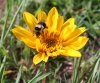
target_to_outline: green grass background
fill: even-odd
[[[45,83],[100,83],[100,37],[100,0],[4,0],[5,4],[4,5],[1,9],[0,14],[0,83],[43,83],[41,80],[42,79],[46,77],[47,77],[47,79]],[[87,27],[87,31],[82,35],[86,35],[89,39],[88,43],[87,44],[84,48],[80,50],[83,56],[79,59],[75,58],[76,59],[69,59],[70,62],[71,60],[74,64],[74,71],[70,82],[66,79],[66,75],[64,75],[64,82],[63,82],[59,79],[57,79],[57,73],[59,70],[62,64],[62,62],[52,62],[52,64],[50,67],[50,71],[46,72],[48,73],[42,74],[42,73],[44,69],[45,65],[44,63],[42,64],[38,67],[33,65],[32,59],[33,57],[33,53],[37,53],[34,51],[33,51],[22,43],[21,41],[17,40],[13,34],[12,35],[11,29],[15,27],[13,26],[16,24],[26,27],[26,25],[24,21],[23,20],[22,15],[24,11],[27,11],[31,13],[36,16],[37,16],[38,11],[41,9],[48,13],[49,10],[54,6],[56,7],[59,13],[59,14],[64,16],[64,18],[65,22],[68,18],[73,17],[75,18],[75,24],[77,24],[77,28],[83,26]],[[63,58],[59,60],[65,60]],[[84,78],[87,77],[86,79]]]

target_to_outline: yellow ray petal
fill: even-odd
[[[22,27],[17,25],[14,26],[17,28],[12,29],[12,31],[16,37],[20,40],[21,37],[25,37],[30,39],[33,40],[34,40],[34,38],[33,34],[28,31]],[[15,33],[16,33],[16,34],[15,35]],[[18,34],[18,35],[17,36],[17,34]]]
[[[57,25],[57,29],[60,33],[61,29],[61,28],[63,24],[64,20],[63,16],[60,16],[58,19]]]
[[[85,47],[86,42],[87,44],[88,38],[84,36],[81,36],[79,37],[75,40],[76,41],[71,44],[68,46],[76,50],[78,50],[82,48],[84,45]]]
[[[77,37],[70,40],[66,41],[62,43],[64,47],[65,46],[70,46],[71,44],[71,47],[76,48],[73,46],[77,46],[76,47],[77,50],[81,48],[87,43],[88,39],[88,38],[84,36],[79,36],[81,37]],[[76,44],[77,45],[75,45],[75,44]]]
[[[35,39],[34,41],[33,41],[27,38],[22,37],[21,40],[29,47],[35,49],[36,43]]]
[[[62,30],[60,34],[60,38],[64,40],[66,39],[64,38],[67,38],[70,34],[71,33],[69,29],[69,26],[68,26]]]
[[[51,30],[51,31],[55,30],[57,26],[58,14],[57,9],[54,7],[49,11],[46,23],[47,25]]]
[[[77,41],[77,37],[75,38],[73,38],[67,41],[62,42],[62,44],[64,47],[69,45],[73,43],[73,41],[74,43],[76,39]]]
[[[53,52],[53,54],[52,52],[50,56],[52,57],[56,57],[57,56],[57,52]]]
[[[61,28],[61,32],[60,37],[64,39],[62,40],[64,40],[75,30],[76,26],[74,23],[74,18],[69,18],[71,19],[67,19],[69,20],[65,22]]]
[[[76,28],[76,25],[70,26],[69,24],[69,26],[63,29],[61,33],[62,34],[63,34],[62,38],[64,39],[62,40],[66,40],[66,38],[71,34],[73,30],[70,28]],[[68,28],[67,30],[65,29]]]
[[[69,47],[64,47],[66,48],[62,50],[62,49],[57,51],[58,54],[60,55],[67,56],[76,57],[80,57],[81,56],[80,52],[73,49]]]
[[[42,44],[41,44],[39,39],[36,39],[36,49],[38,52],[42,52],[43,51]]]
[[[62,53],[64,56],[68,56],[75,57],[81,57],[81,53],[80,52],[75,50],[68,47],[64,50],[66,51]]]
[[[42,53],[42,59],[45,63],[46,61],[47,63],[49,56],[44,53]]]
[[[76,27],[73,27],[74,24],[75,26],[74,22],[74,18],[70,18],[62,25],[61,29],[62,31],[65,27],[67,30],[67,26],[70,26],[68,25],[73,26],[68,29],[71,31],[71,32],[75,30]]]
[[[40,53],[36,55],[33,57],[33,62],[35,65],[41,62],[42,60],[41,56],[43,55]]]
[[[24,12],[23,15],[23,17],[28,27],[33,34],[33,30],[36,25],[38,22],[36,18],[31,14],[27,12]]]
[[[58,50],[50,54],[50,58],[51,56],[54,60],[57,56],[61,55],[63,55],[61,54],[65,52],[65,50],[58,49]]]
[[[71,42],[69,41],[77,37],[82,34],[82,33],[86,31],[86,28],[85,27],[81,27],[71,33],[69,36],[65,36],[68,34],[65,35],[64,40],[65,41],[67,42],[65,43]]]
[[[16,25],[16,28],[12,29],[13,34],[20,40],[21,40],[28,46],[32,48],[34,48],[35,44],[35,38],[32,33],[29,32],[20,26]]]
[[[38,13],[38,22],[40,22],[42,20],[46,21],[47,17],[46,13],[44,11],[40,10]]]

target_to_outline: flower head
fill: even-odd
[[[33,59],[34,64],[37,64],[41,62],[42,61],[47,62],[49,58],[50,57],[55,58],[60,55],[67,56],[77,57],[81,57],[81,53],[77,50],[81,49],[87,42],[88,40],[88,38],[84,36],[80,36],[82,33],[86,31],[85,27],[81,27],[77,29],[75,28],[77,27],[74,23],[74,18],[72,18],[68,19],[65,23],[64,20],[63,16],[58,16],[58,13],[56,8],[54,6],[49,12],[47,16],[45,12],[41,10],[39,11],[37,19],[31,14],[27,12],[25,12],[23,13],[23,17],[29,29],[30,30],[27,30],[22,27],[17,25],[15,27],[17,28],[12,29],[12,31],[17,38],[22,41],[29,47],[37,50],[38,52],[39,53],[35,55]],[[38,37],[36,36],[35,29],[37,25],[38,24],[40,24],[38,23],[42,21],[40,20],[44,20],[45,25],[46,23],[47,28],[44,28],[41,32]]]

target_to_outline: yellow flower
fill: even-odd
[[[86,31],[85,27],[81,27],[77,29],[75,28],[77,27],[74,23],[74,18],[72,18],[68,19],[65,23],[64,20],[63,16],[59,16],[56,8],[54,6],[49,12],[47,16],[45,12],[41,10],[39,11],[37,19],[31,14],[27,12],[25,12],[23,13],[23,17],[29,29],[30,30],[27,30],[22,27],[17,25],[15,27],[17,28],[12,29],[13,34],[20,40],[24,42],[28,47],[35,49],[38,51],[38,54],[35,55],[33,59],[34,64],[37,64],[41,62],[42,61],[47,62],[49,57],[55,58],[60,55],[66,56],[77,57],[81,57],[81,53],[77,50],[81,49],[87,42],[88,40],[88,38],[84,36],[80,36],[82,33]],[[34,32],[34,29],[36,26],[41,20],[44,20],[47,27],[48,28],[45,28],[41,34],[40,34],[38,38]]]

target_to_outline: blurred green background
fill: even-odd
[[[26,27],[26,25],[24,21],[22,16],[24,11],[27,11],[31,13],[36,16],[37,16],[38,11],[41,9],[48,13],[48,12],[52,7],[56,7],[60,15],[64,16],[64,18],[65,22],[68,18],[74,17],[75,19],[75,23],[77,26],[77,28],[83,26],[87,28],[87,31],[82,35],[86,35],[89,39],[89,40],[86,46],[81,50],[80,50],[83,55],[82,59],[83,63],[84,61],[89,59],[98,53],[98,52],[100,48],[100,0],[0,0],[0,77],[1,83],[28,83],[28,82],[32,77],[33,79],[34,72],[36,71],[37,67],[34,66],[32,61],[33,55],[33,53],[31,49],[30,49],[26,46],[21,41],[17,40],[13,34],[12,35],[11,29],[15,27],[13,26],[16,24]],[[59,63],[57,64],[52,63],[55,64],[53,65],[59,67]],[[100,77],[98,77],[97,82],[99,83],[99,79]],[[17,71],[21,71],[22,72],[22,76],[20,72]],[[15,80],[17,76],[18,78],[19,79]],[[63,83],[68,83],[66,82],[60,82]],[[50,79],[49,77],[49,81],[52,77],[52,75]],[[45,83],[49,83],[51,82],[47,82]],[[88,67],[83,67],[86,68]],[[19,69],[21,68],[22,70]],[[42,82],[37,82],[40,83]],[[72,82],[67,82],[70,83]],[[84,82],[87,83],[89,82]],[[51,83],[53,83],[52,81]]]

